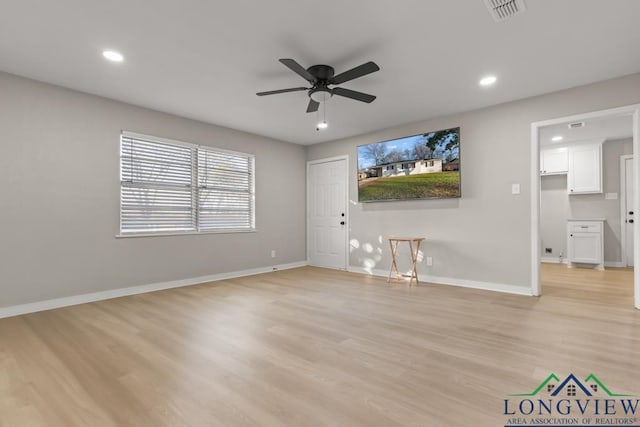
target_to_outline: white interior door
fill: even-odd
[[[623,192],[622,196],[623,202],[623,211],[624,257],[623,262],[628,266],[634,266],[634,229],[635,215],[633,197],[633,178],[634,174],[633,163],[633,156],[623,156],[621,164],[622,168]]]
[[[347,270],[347,241],[348,237],[347,228],[347,158],[340,158],[325,161],[309,162],[308,167],[308,255],[310,265],[321,267]]]

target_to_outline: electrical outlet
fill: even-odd
[[[433,258],[431,257],[426,257],[426,262],[427,266],[433,266]]]
[[[276,250],[272,250],[271,252],[271,256],[272,258],[276,258]]]
[[[545,254],[552,254],[552,248],[545,248]]]

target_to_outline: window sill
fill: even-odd
[[[118,234],[114,237],[118,239],[123,238],[150,237],[180,236],[189,235],[197,235],[220,234],[254,233],[258,231],[255,227],[252,229],[239,229],[219,230],[195,231],[186,231],[182,232],[178,231],[170,232],[144,232]]]

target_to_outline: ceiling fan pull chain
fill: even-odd
[[[324,103],[323,101],[323,122],[326,123],[326,98]]]

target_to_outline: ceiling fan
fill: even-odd
[[[339,87],[330,88],[329,86],[339,85],[348,81],[361,77],[379,70],[378,65],[371,61],[334,76],[334,68],[327,65],[314,65],[306,69],[294,60],[289,58],[279,59],[279,61],[310,83],[312,87],[300,87],[269,91],[256,93],[261,96],[298,91],[307,91],[310,98],[306,113],[316,112],[321,102],[326,100],[331,96],[336,95],[345,97],[368,103],[374,102],[376,96]]]

